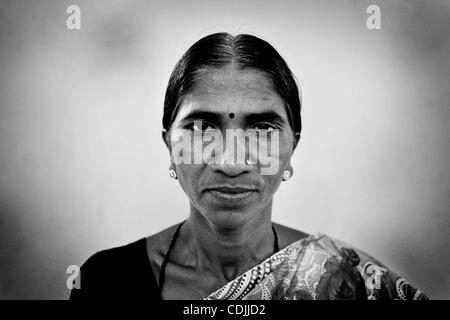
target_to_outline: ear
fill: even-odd
[[[300,140],[301,133],[299,132],[295,133],[294,134],[293,149],[292,151],[293,153],[296,148],[298,144],[298,143]]]
[[[286,169],[290,171],[291,173],[291,178],[293,176],[294,172],[293,166],[292,166],[290,162],[289,163],[289,164]]]
[[[169,151],[170,153],[171,151],[171,146],[168,140],[169,138],[169,134],[168,134],[166,129],[163,129],[161,133],[162,137],[163,140],[165,144]]]
[[[170,140],[170,134],[167,133],[167,130],[163,129],[162,132],[162,137],[165,144],[169,152],[170,164],[169,169],[171,169],[175,170],[175,165],[172,154],[172,150]]]

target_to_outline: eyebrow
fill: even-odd
[[[217,123],[218,122],[219,122],[221,117],[219,113],[212,112],[208,111],[204,111],[196,110],[198,111],[193,111],[185,116],[182,120],[183,121],[196,120],[204,120]]]
[[[265,121],[271,122],[270,121],[276,122],[282,124],[286,124],[286,120],[280,115],[276,112],[272,111],[264,111],[266,112],[256,113],[252,113],[245,116],[246,121],[249,123],[257,123]]]
[[[280,115],[274,111],[266,111],[259,113],[250,113],[244,116],[245,121],[249,123],[256,123],[264,121],[272,121],[277,122],[281,124],[286,124],[286,120]],[[220,122],[221,118],[229,116],[224,113],[218,113],[209,111],[205,111],[197,110],[198,111],[193,111],[185,116],[182,120],[183,122],[191,120],[203,120],[216,123]]]

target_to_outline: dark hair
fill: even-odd
[[[246,34],[241,34],[234,36],[228,33],[215,33],[201,39],[191,46],[177,63],[170,77],[165,97],[163,121],[163,135],[164,139],[172,124],[185,96],[193,87],[199,73],[208,68],[220,68],[233,63],[240,69],[252,68],[268,76],[272,83],[274,89],[281,97],[285,101],[289,122],[294,135],[294,149],[300,136],[301,128],[301,104],[298,88],[294,77],[287,64],[274,48],[267,42],[254,36]]]

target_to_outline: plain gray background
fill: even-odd
[[[450,6],[448,1],[297,1],[111,1],[46,1],[1,1],[0,12],[0,298],[68,298],[66,267],[80,264],[94,252],[134,241],[180,221],[188,215],[188,202],[179,185],[168,177],[169,157],[160,135],[164,93],[170,73],[183,52],[198,39],[213,32],[250,33],[269,41],[285,59],[298,79],[303,93],[303,129],[301,141],[293,158],[294,178],[282,185],[274,199],[273,220],[310,233],[322,232],[345,241],[371,254],[433,298],[450,298],[449,212],[450,208],[450,110],[449,106],[450,90]],[[68,31],[66,9],[71,3],[81,6],[81,30]],[[366,9],[372,3],[381,7],[381,30],[368,30]]]

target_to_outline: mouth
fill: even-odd
[[[221,187],[217,187],[208,189],[206,191],[213,195],[216,198],[223,201],[240,201],[245,199],[252,195],[252,194],[256,192],[256,189],[252,188],[244,187],[232,187],[225,186]]]

